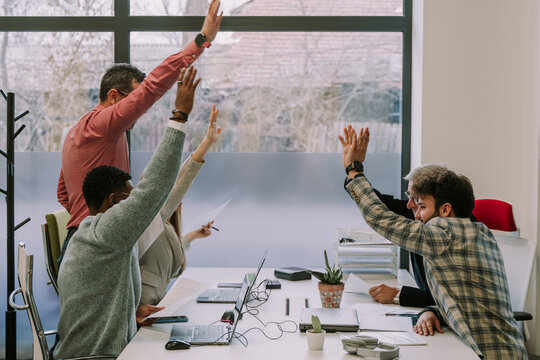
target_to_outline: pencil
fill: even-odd
[[[289,314],[289,308],[290,302],[289,298],[286,298],[286,316],[290,315]]]

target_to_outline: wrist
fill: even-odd
[[[355,176],[359,174],[363,174],[361,172],[354,170],[350,170],[348,176],[349,179],[354,179]]]
[[[397,292],[394,298],[393,299],[393,304],[400,305],[400,296],[401,290],[397,290],[396,288]]]
[[[364,170],[362,162],[354,160],[347,165],[345,169],[347,175],[350,175],[353,171],[357,173],[355,174],[363,173],[363,169]]]

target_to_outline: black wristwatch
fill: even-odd
[[[345,170],[347,175],[348,175],[351,170],[355,170],[361,173],[364,171],[362,162],[356,161],[354,161],[348,165]]]
[[[211,43],[207,42],[206,39],[206,35],[202,34],[204,33],[200,33],[196,35],[195,42],[198,47],[210,48]]]

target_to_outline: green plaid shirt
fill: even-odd
[[[449,218],[437,217],[424,224],[420,221],[413,221],[392,212],[379,200],[365,176],[358,176],[344,186],[362,212],[365,220],[369,226],[379,234],[405,249],[423,255],[428,284],[437,305],[433,307],[439,318],[468,343],[478,355],[487,359],[528,359],[523,338],[513,317],[504,265],[501,253],[494,236],[484,224],[473,222],[464,218]]]

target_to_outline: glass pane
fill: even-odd
[[[75,3],[71,0],[41,1],[43,0],[0,0],[0,14],[3,16],[112,16],[114,12],[114,0],[79,0]]]
[[[330,153],[339,151],[337,135],[346,124],[369,125],[373,131],[369,152],[382,153],[401,153],[402,33],[280,33],[220,33],[211,47],[195,63],[203,80],[198,89],[194,109],[190,117],[186,151],[192,151],[203,136],[211,104],[215,103],[221,111],[219,121],[225,132],[213,150],[221,152],[287,152]],[[194,34],[168,33],[132,33],[132,62],[147,74],[164,59],[192,39]],[[132,151],[153,151],[158,143],[166,121],[155,121],[167,115],[174,106],[175,89],[172,89],[140,120],[132,133]]]
[[[31,112],[16,124],[23,124],[27,127],[20,133],[15,143],[16,151],[60,151],[62,139],[71,125],[77,121],[98,102],[100,80],[106,68],[113,63],[113,37],[111,33],[69,33],[65,32],[51,33],[27,32],[23,33],[11,32],[0,33],[0,49],[5,47],[6,51],[0,53],[0,88],[7,92],[15,93],[16,116],[27,109]],[[0,143],[4,145],[6,127],[0,125]],[[0,103],[0,114],[5,115],[5,103],[2,99]]]
[[[403,12],[403,0],[301,0],[222,0],[221,7],[225,16],[401,16]],[[210,1],[206,0],[165,0],[159,1],[137,0],[131,0],[131,15],[168,15],[172,16],[187,15],[205,15],[207,6]]]

